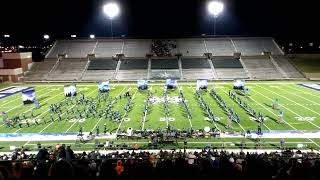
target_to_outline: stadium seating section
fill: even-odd
[[[118,61],[113,59],[93,59],[95,60],[91,60],[88,67],[88,70],[115,70],[117,65]]]
[[[87,70],[86,72],[85,70],[82,80],[85,81],[99,81],[112,80],[114,76],[115,70]]]
[[[180,79],[181,77],[180,71],[179,70],[169,69],[164,69],[160,70],[156,69],[158,70],[151,70],[151,74],[150,79],[169,79],[167,78],[176,79]]]
[[[46,59],[45,61],[41,62],[35,63],[29,72],[28,72],[26,77],[25,80],[33,81],[44,80],[46,79],[49,72],[57,62],[57,59]]]
[[[231,79],[238,78],[261,79],[285,79],[289,78],[300,79],[305,76],[290,62],[272,38],[196,38],[192,39],[159,40],[141,39],[106,39],[84,40],[58,40],[49,51],[44,62],[35,63],[24,79],[28,81],[55,80],[66,80],[93,81],[109,79],[118,80],[155,79],[163,79],[167,77],[171,77],[185,79],[197,79],[201,78],[212,79]],[[204,57],[206,53],[212,54],[212,60],[208,60]],[[63,59],[58,62],[58,55],[66,55]],[[235,52],[240,53],[240,59],[234,56]],[[88,57],[88,54],[93,54],[95,58]],[[116,57],[118,54],[124,55]],[[174,57],[179,54],[179,58]]]
[[[96,47],[93,52],[97,58],[104,57],[115,57],[116,55],[117,54],[122,53],[123,43],[122,41],[117,41],[119,40],[113,41],[101,40],[103,41],[98,41]]]
[[[178,53],[183,54],[181,55],[186,56],[199,57],[204,56],[204,55],[206,52],[204,44],[204,40],[198,39],[180,39],[182,40],[177,40],[177,43]]]
[[[218,39],[206,39],[205,44],[206,42],[206,46],[208,53],[212,53],[212,55],[217,56],[233,56],[235,50],[230,39],[220,38],[216,38]]]
[[[246,56],[248,57],[243,57],[241,58],[243,63],[244,63],[245,68],[247,69],[252,79],[279,79],[284,78],[283,76],[278,70],[272,62],[271,63],[270,57],[264,56]]]
[[[207,59],[203,58],[182,58],[181,60],[182,68],[185,69],[203,68],[207,68],[211,69],[210,65]]]
[[[60,40],[56,42],[56,43],[48,54],[47,57],[48,58],[57,58],[59,54],[64,54],[69,58],[86,58],[88,54],[94,53],[93,52],[93,50],[96,44],[96,42],[94,41],[80,41],[70,40],[68,41]]]
[[[179,69],[178,62],[178,60],[173,58],[171,59],[152,59],[151,64],[151,69]]]
[[[151,40],[125,40],[124,42],[124,46],[123,53],[125,56],[126,57],[146,57],[146,54],[150,54],[151,52]]]
[[[212,59],[213,66],[216,68],[243,68],[243,65],[242,67],[241,63],[238,58],[230,57],[214,57],[214,59]]]
[[[268,38],[238,38],[236,39],[232,39],[233,42],[235,46],[237,52],[242,52],[240,53],[244,56],[249,56],[262,55],[263,52],[271,52],[271,54],[276,55],[281,55],[283,54],[277,45],[272,39]]]
[[[148,67],[148,59],[123,59],[122,58],[121,63],[120,69],[123,70],[141,69],[147,69]]]
[[[301,74],[289,61],[288,58],[287,58],[283,56],[272,56],[272,57],[283,71],[284,71],[288,78],[303,78],[302,72]]]
[[[60,60],[58,63],[52,70],[49,74],[48,76],[48,80],[60,80],[64,81],[65,80],[67,81],[80,80],[80,78],[85,67],[88,61],[86,60],[88,59],[62,59],[64,60]]]

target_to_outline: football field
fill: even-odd
[[[79,118],[71,112],[88,107],[71,102],[71,97],[65,97],[63,84],[53,83],[12,85],[11,87],[34,87],[41,108],[35,109],[34,104],[23,105],[20,92],[0,99],[0,112],[6,112],[8,121],[14,116],[20,116],[21,127],[16,123],[12,126],[8,126],[0,117],[0,134],[3,136],[8,133],[66,133],[79,132],[80,127],[83,127],[83,132],[95,132],[98,125],[101,134],[106,123],[109,133],[125,133],[129,127],[135,130],[153,129],[163,129],[169,126],[179,130],[187,129],[202,130],[206,127],[216,127],[222,132],[245,132],[249,130],[257,130],[259,122],[238,103],[229,96],[229,89],[236,93],[239,98],[258,113],[260,111],[265,118],[262,128],[262,132],[282,130],[320,130],[320,91],[298,85],[300,82],[286,81],[246,82],[246,86],[249,90],[249,96],[246,97],[233,91],[233,82],[209,82],[208,91],[200,91],[204,102],[206,102],[214,114],[215,120],[210,120],[207,110],[202,107],[196,95],[196,82],[179,82],[176,90],[168,90],[168,115],[164,110],[164,88],[164,82],[157,82],[149,84],[149,89],[154,100],[149,105],[148,111],[144,114],[145,103],[148,98],[148,91],[138,91],[136,83],[110,83],[111,88],[106,100],[99,96],[97,84],[93,83],[77,83],[77,98],[82,94],[96,104],[97,112],[95,116],[91,116]],[[198,138],[196,139],[188,139],[189,144],[210,144],[237,143],[244,140],[249,144],[254,142],[247,139],[235,138]],[[228,114],[210,94],[212,88],[224,101],[230,108],[240,116],[240,122],[232,121],[231,127],[227,127],[230,122]],[[319,149],[320,139],[307,137],[299,138],[289,138],[285,141],[295,147],[298,143],[306,144],[310,147]],[[29,146],[37,143],[30,138],[28,141],[16,142],[0,142],[0,146],[6,149],[13,144]],[[120,120],[112,121],[104,111],[108,105],[112,103],[112,111],[120,112]],[[50,113],[50,104],[62,104],[60,116]],[[126,92],[130,92],[132,100],[131,108],[127,113],[124,108],[129,100],[122,95]],[[187,115],[185,106],[178,100],[181,91],[191,113],[191,117]],[[280,138],[263,139],[265,143],[279,145]],[[279,124],[279,110],[283,111],[283,122]],[[279,98],[279,105],[273,109],[274,100]],[[118,142],[133,142],[135,141],[122,139]],[[59,143],[56,141],[42,142],[49,144]],[[314,82],[302,82],[306,84],[317,84]],[[149,140],[141,140],[141,143],[145,143]],[[64,143],[75,143],[70,140]]]

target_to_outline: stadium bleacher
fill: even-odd
[[[261,79],[304,78],[304,74],[301,73],[290,63],[276,43],[272,38],[210,38],[204,39],[198,38],[190,39],[184,39],[166,40],[160,39],[156,40],[140,39],[111,39],[79,40],[58,40],[49,51],[44,62],[39,63],[35,63],[33,68],[27,74],[24,80],[49,80],[62,79],[95,81],[101,78],[94,76],[100,76],[104,79],[130,80],[136,79],[147,78],[155,79],[158,77],[162,79],[167,76],[186,79],[197,79],[207,77],[207,79],[223,79],[242,78]],[[93,54],[96,58],[90,61],[88,65],[84,62],[77,65],[68,73],[69,69],[61,66],[71,65],[63,61],[56,64],[58,55],[66,55],[66,59],[74,59],[87,58],[87,54]],[[213,58],[209,61],[203,57],[205,53],[211,53]],[[118,54],[123,54],[121,61],[110,59]],[[233,57],[235,52],[241,53],[241,59],[239,60]],[[144,59],[149,53],[155,56],[150,60]],[[173,56],[178,53],[182,55],[180,60]],[[69,77],[63,78],[63,74]]]
[[[125,57],[146,57],[146,55],[151,53],[151,40],[125,40],[124,43],[123,53]]]
[[[183,56],[190,57],[200,57],[205,55],[206,51],[204,44],[204,40],[202,39],[181,39],[177,40],[177,52],[183,55]]]
[[[214,68],[243,68],[243,67],[240,61],[239,62],[239,58],[229,57],[213,57],[212,61]]]
[[[121,63],[120,70],[124,70],[141,69],[147,69],[148,67],[148,59],[121,59]]]
[[[115,70],[89,70],[85,71],[81,80],[84,81],[99,81],[112,80],[114,76]]]
[[[229,79],[229,80],[241,78],[239,79],[247,79],[248,77],[248,76],[244,69],[242,68],[216,68],[215,71],[217,75],[217,78],[220,79]]]
[[[117,72],[116,79],[119,80],[132,80],[143,79],[147,79],[148,71],[148,59],[121,59],[121,64],[119,69]]]
[[[211,68],[209,63],[207,59],[205,58],[181,58],[182,69],[186,69],[203,68]]]
[[[25,78],[26,81],[33,81],[44,80],[46,79],[49,72],[57,62],[57,59],[45,59],[43,62],[39,62],[34,65],[27,74]]]
[[[151,73],[150,78],[153,79],[165,79],[169,78],[176,79],[180,79],[181,77],[180,71],[179,68],[178,59],[174,58],[160,58],[156,59],[151,59]]]
[[[304,78],[303,74],[293,66],[285,56],[272,56],[272,57],[283,71],[284,71],[288,78]]]
[[[213,72],[212,70],[209,62],[208,59],[204,58],[183,58],[185,57],[181,58],[181,62],[183,78],[186,79],[213,79]]]
[[[246,56],[251,56],[262,55],[264,51],[265,52],[271,52],[272,55],[283,55],[282,51],[280,49],[277,45],[272,38],[233,38],[232,40],[236,49],[237,52],[241,52],[241,55]]]
[[[112,59],[102,58],[99,58],[91,60],[87,69],[88,70],[115,70],[118,62],[118,60]]]
[[[232,42],[230,39],[220,38],[217,38],[213,39],[207,39],[205,40],[206,48],[208,52],[208,53],[212,53],[213,56],[233,56],[235,50],[233,46]]]
[[[115,55],[121,53],[122,53],[123,45],[123,41],[121,40],[98,40],[98,41],[95,48],[94,48],[93,52],[97,58],[109,58],[117,56]]]
[[[284,78],[283,76],[271,61],[269,56],[242,56],[241,59],[244,64],[245,67],[248,71],[250,78],[255,79],[280,79]]]
[[[239,58],[236,58],[232,56],[220,56],[218,57],[213,57],[212,59],[212,63],[213,65],[218,79],[235,79],[240,78],[244,79],[248,78],[248,76],[239,60]]]
[[[88,54],[92,54],[96,44],[96,41],[86,40],[58,40],[49,52],[47,56],[47,58],[57,58],[59,54],[65,54],[67,58],[86,58]]]
[[[118,62],[118,60],[114,59],[101,58],[97,58],[90,61],[88,67],[85,71],[83,75],[81,80],[84,81],[99,81],[110,80],[114,79],[114,74],[115,74]]]
[[[82,73],[83,72],[88,61],[87,59],[61,59],[56,66],[49,74],[47,79],[50,80],[56,80],[67,81],[80,80]]]
[[[151,59],[151,69],[179,69],[178,62],[179,61],[175,58],[162,58],[160,59]]]

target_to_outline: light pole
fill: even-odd
[[[223,11],[224,7],[224,4],[221,2],[217,1],[213,1],[209,3],[208,6],[208,10],[211,15],[213,15],[214,21],[213,36],[215,37],[216,31],[216,19],[217,19],[219,14]]]
[[[106,15],[107,15],[110,20],[111,38],[112,37],[113,39],[113,27],[112,22],[114,17],[116,17],[119,13],[120,9],[119,11],[119,7],[118,4],[111,2],[103,6],[103,10]]]

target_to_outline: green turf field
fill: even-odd
[[[113,109],[121,112],[121,122],[113,122],[104,117],[98,118],[89,117],[82,120],[72,119],[66,121],[66,110],[70,111],[76,108],[75,104],[64,105],[62,109],[62,119],[60,122],[57,116],[54,116],[55,122],[50,122],[51,116],[49,110],[49,105],[55,103],[65,100],[63,89],[63,84],[24,84],[20,86],[35,86],[36,94],[41,106],[39,109],[34,110],[35,118],[39,120],[39,125],[36,125],[30,121],[31,127],[26,127],[25,123],[21,129],[17,125],[13,128],[0,123],[0,133],[31,133],[54,132],[78,132],[81,125],[84,127],[83,132],[95,131],[95,127],[99,125],[101,133],[105,123],[107,123],[109,131],[113,133],[125,131],[130,127],[134,129],[149,129],[165,128],[169,125],[174,128],[181,129],[191,128],[196,129],[202,129],[207,126],[212,127],[216,126],[222,131],[235,131],[242,132],[248,130],[257,130],[258,122],[253,119],[248,113],[229,97],[228,92],[233,86],[232,82],[214,82],[214,87],[217,94],[236,112],[240,115],[240,123],[232,122],[232,129],[226,129],[227,121],[228,117],[224,110],[220,107],[213,97],[210,96],[209,92],[203,91],[201,93],[204,99],[212,109],[215,116],[218,121],[214,122],[207,120],[208,116],[205,110],[202,109],[194,94],[195,92],[196,83],[181,83],[176,90],[169,90],[168,97],[179,97],[179,89],[183,92],[192,114],[192,118],[188,118],[182,103],[169,103],[169,117],[166,118],[163,108],[163,103],[158,103],[150,104],[150,111],[146,114],[143,113],[144,107],[144,102],[147,97],[147,92],[143,91],[138,91],[136,84],[113,83],[110,91],[109,98],[112,97]],[[247,82],[246,86],[250,91],[250,97],[245,101],[254,109],[267,117],[262,128],[264,130],[320,130],[320,91],[313,90],[308,88],[296,85],[296,82],[287,81],[268,81],[266,82]],[[0,100],[0,112],[6,111],[9,119],[15,115],[25,113],[28,119],[34,106],[33,104],[27,105],[22,105],[21,94],[17,94]],[[86,96],[91,97],[97,102],[98,96],[97,84],[77,84],[77,90],[78,94],[82,93]],[[133,99],[133,104],[132,108],[128,113],[124,113],[124,107],[127,102],[125,98],[114,101],[114,98],[127,91],[130,91]],[[271,108],[272,104],[277,97],[280,101],[279,109],[284,110],[284,123],[280,125],[277,121],[279,112]],[[149,86],[154,97],[163,97],[164,88],[161,82],[159,85],[154,84]],[[218,144],[223,144],[224,141],[236,143],[242,140],[234,139],[209,139],[200,140],[203,145],[208,144],[207,141]],[[309,147],[319,148],[320,142],[316,139],[299,139],[295,142],[302,142],[312,145]],[[267,139],[264,141],[268,144],[279,142],[279,139]],[[106,104],[102,99],[97,109],[105,108]],[[29,142],[22,142],[16,143],[25,145],[30,144],[31,139]],[[7,146],[11,143],[5,142],[0,142],[3,146]],[[208,88],[213,88],[211,81]],[[296,141],[292,139],[289,141]]]

